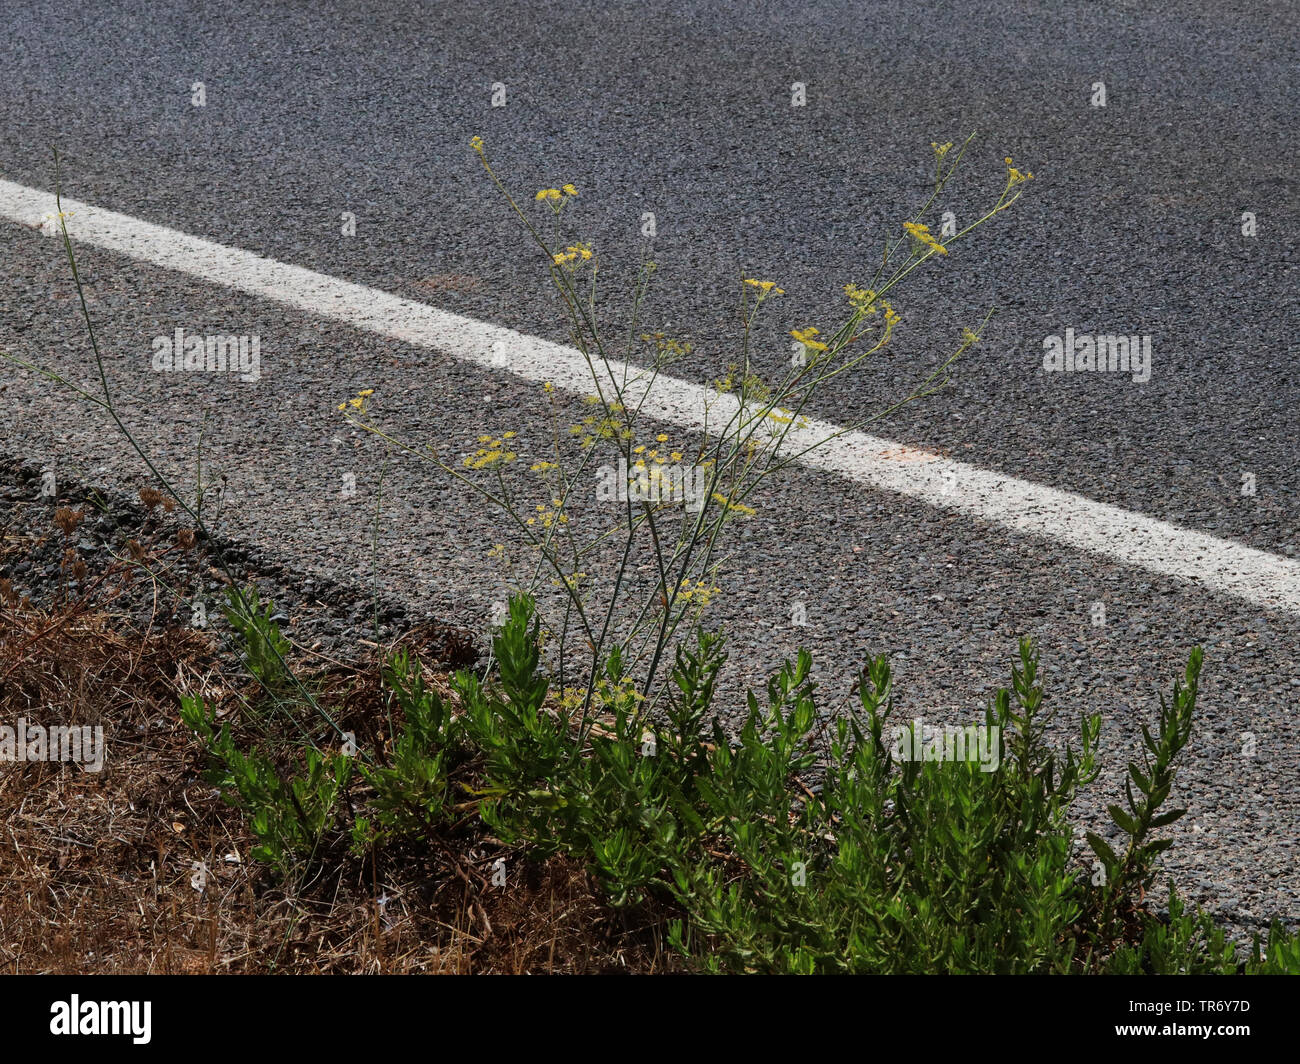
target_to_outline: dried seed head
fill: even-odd
[[[55,511],[54,520],[55,524],[62,532],[65,538],[70,538],[84,518],[84,511],[74,511],[66,507],[62,507]]]

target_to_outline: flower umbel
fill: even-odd
[[[757,288],[760,292],[760,299],[764,298],[770,294],[785,294],[784,290],[776,286],[775,282],[746,278],[744,284]]]
[[[553,254],[552,260],[555,265],[564,265],[578,261],[586,262],[592,260],[594,254],[587,244],[577,244],[566,247],[564,251]]]
[[[337,409],[351,415],[355,413],[366,413],[367,400],[374,394],[374,389],[361,389],[355,397],[338,404]]]
[[[820,334],[819,330],[810,326],[806,328],[791,330],[790,335],[811,351],[824,351],[828,349],[825,343],[814,338]]]
[[[946,247],[935,239],[926,225],[914,223],[904,223],[903,228],[911,235],[922,244],[936,252],[944,255],[948,253]]]
[[[876,292],[872,290],[862,288],[852,283],[844,285],[844,292],[853,306],[874,314],[876,310],[875,304]]]
[[[509,449],[508,441],[518,434],[510,432],[499,438],[488,436],[479,437],[478,442],[482,445],[474,454],[466,456],[463,463],[468,468],[477,470],[500,464],[512,462],[518,457],[515,452]]]
[[[567,183],[559,188],[548,188],[539,190],[535,195],[535,201],[547,204],[556,214],[570,201],[579,195],[578,189],[571,183]]]
[[[1011,157],[1005,157],[1004,161],[1008,168],[1008,189],[1032,180],[1034,176],[1032,172],[1022,172],[1012,165],[1013,161]]]

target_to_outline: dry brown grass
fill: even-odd
[[[661,944],[662,918],[611,911],[582,867],[560,857],[536,864],[494,842],[473,816],[446,837],[372,860],[331,854],[294,882],[280,882],[248,856],[253,836],[204,775],[204,754],[178,717],[178,692],[199,689],[223,714],[239,713],[248,680],[208,632],[149,624],[137,627],[112,610],[119,569],[102,573],[80,573],[78,596],[61,595],[54,606],[35,607],[0,580],[0,724],[13,725],[18,717],[45,724],[102,725],[108,753],[97,774],[70,763],[0,763],[0,969],[17,973],[477,973],[657,971],[674,966]],[[330,662],[305,653],[299,664],[316,670],[312,680],[358,741],[384,742],[378,649],[365,662]],[[404,639],[422,654],[463,653],[455,637],[420,629]],[[0,555],[11,558],[40,545],[7,535]],[[508,857],[508,887],[491,886],[491,864]],[[208,870],[203,890],[195,877],[200,864]],[[431,681],[445,688],[445,674],[432,673]]]

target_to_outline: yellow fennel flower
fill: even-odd
[[[1033,178],[1032,172],[1022,172],[1014,166],[1012,158],[1008,156],[1003,159],[1008,168],[1008,188],[1027,182]]]
[[[557,265],[561,265],[578,260],[587,261],[593,259],[593,253],[587,244],[570,245],[562,252],[557,253],[552,256],[553,262]]]
[[[904,223],[903,228],[916,239],[926,246],[941,254],[947,255],[947,249],[933,237],[926,225],[913,223]]]
[[[875,291],[862,288],[852,283],[844,285],[844,291],[851,304],[874,313],[876,295]]]
[[[817,351],[824,351],[828,349],[826,344],[813,338],[821,334],[819,330],[811,326],[804,329],[791,330],[790,335],[803,344],[806,348]]]

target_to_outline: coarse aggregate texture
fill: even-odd
[[[897,297],[903,328],[879,363],[819,397],[815,414],[853,423],[900,395],[994,305],[998,315],[947,391],[871,427],[882,435],[1289,557],[1297,548],[1296,206],[1297,10],[1291,5],[1198,3],[726,4],[354,5],[347,9],[140,2],[67,9],[47,2],[6,4],[0,83],[0,178],[51,189],[50,142],[62,150],[68,196],[560,342],[568,340],[543,267],[483,175],[467,139],[482,134],[496,165],[520,194],[571,180],[581,188],[570,222],[604,256],[611,300],[643,249],[660,265],[645,324],[694,342],[697,356],[672,372],[708,382],[733,358],[739,277],[772,277],[785,289],[757,341],[772,373],[788,358],[787,328],[833,322],[843,282],[865,278],[882,242],[926,193],[931,144],[981,130],[947,203],[963,222],[998,192],[1007,154],[1036,177],[1016,207],[913,276]],[[1019,634],[1040,638],[1047,682],[1065,717],[1102,709],[1107,769],[1087,797],[1094,826],[1120,791],[1123,761],[1194,643],[1207,648],[1198,733],[1179,778],[1177,799],[1191,808],[1165,864],[1189,893],[1249,930],[1275,914],[1300,920],[1297,617],[1213,596],[1187,585],[804,470],[771,487],[737,537],[708,615],[733,635],[728,691],[759,682],[801,644],[813,649],[829,712],[844,707],[851,671],[868,652],[891,654],[902,716],[968,720],[1007,675]],[[378,568],[385,591],[424,616],[481,631],[505,590],[500,566],[486,555],[499,525],[471,494],[383,451],[339,421],[336,402],[371,387],[388,426],[459,456],[480,433],[515,429],[530,447],[549,433],[549,406],[533,385],[89,248],[77,253],[123,414],[168,475],[192,483],[199,432],[212,478],[228,477],[220,533],[279,557],[305,579],[349,586],[362,603],[371,583],[375,491],[384,472]],[[95,382],[68,267],[56,240],[1,223],[0,347]],[[0,452],[131,493],[148,479],[101,416],[27,373],[4,367]],[[266,375],[259,383],[149,372],[150,341],[181,326],[198,333],[260,334]],[[1065,330],[1153,336],[1152,378],[1042,372],[1042,340]],[[655,213],[657,237],[644,249],[639,227],[645,210]],[[1107,107],[1090,106],[1093,82],[1106,82]],[[356,213],[357,236],[340,235],[341,212]],[[807,85],[807,106],[789,106],[793,82]],[[1257,214],[1258,236],[1241,235],[1244,211]],[[808,626],[791,625],[794,600],[805,602]],[[506,85],[507,106],[491,107],[492,83]],[[191,106],[192,82],[205,82],[206,106]],[[340,497],[349,472],[358,495]]]

